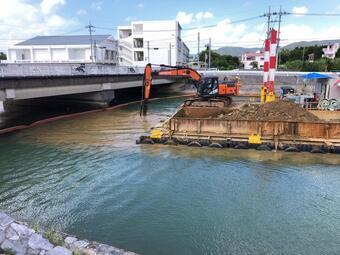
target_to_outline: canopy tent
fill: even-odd
[[[312,72],[313,73],[309,73],[305,75],[299,76],[302,78],[307,80],[314,79],[328,79],[333,78],[333,77],[326,75],[318,73]]]

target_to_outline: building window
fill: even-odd
[[[143,38],[134,38],[134,48],[143,48]]]
[[[134,54],[134,61],[143,61],[144,59],[144,52],[142,51],[135,51]]]
[[[139,34],[143,33],[143,24],[133,24],[133,33],[135,34]]]

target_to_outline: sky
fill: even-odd
[[[192,53],[197,52],[197,33],[200,32],[202,47],[211,38],[213,48],[227,46],[261,47],[266,33],[266,18],[258,18],[253,20],[234,23],[232,22],[258,16],[267,12],[270,6],[272,10],[278,11],[281,5],[285,12],[304,14],[319,13],[335,14],[340,12],[340,0],[288,0],[284,1],[272,0],[243,0],[233,1],[211,0],[207,1],[189,0],[155,1],[135,0],[0,0],[0,50],[6,50],[8,46],[23,40],[39,35],[56,35],[87,34],[86,26],[90,21],[96,28],[95,34],[113,34],[116,38],[116,27],[120,25],[128,25],[131,21],[146,20],[178,20],[184,29],[191,28],[195,29],[183,31],[182,38],[188,45]],[[327,40],[340,38],[340,16],[314,16],[288,15],[282,17],[281,33],[282,45],[297,41],[308,40]],[[210,25],[217,25],[209,28],[203,28]]]

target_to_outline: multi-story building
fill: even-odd
[[[111,35],[93,35],[92,38],[88,35],[72,35],[68,36],[38,36],[28,40],[24,41],[13,46],[8,49],[8,62],[29,63],[37,63],[41,62],[52,63],[56,63],[60,62],[67,63],[99,63],[116,64],[117,60],[117,43]]]
[[[118,45],[119,64],[122,65],[145,66],[147,63],[173,65],[186,65],[189,61],[189,49],[181,38],[181,31],[182,29],[180,25],[177,21],[135,21],[129,26],[118,26]]]
[[[264,63],[264,53],[260,51],[255,51],[257,52],[248,52],[241,55],[241,62],[244,66],[244,69],[250,70],[251,69],[263,69]]]

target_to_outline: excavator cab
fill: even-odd
[[[208,97],[212,97],[218,94],[219,82],[219,81],[218,77],[206,77],[202,78],[198,85],[197,89],[197,93],[199,97],[204,97],[202,98]]]
[[[218,76],[214,76],[212,77],[205,77],[199,82],[197,90],[198,94],[198,96],[205,98],[210,97],[220,97],[237,96],[239,93],[239,85],[238,80],[223,80],[220,84]]]

